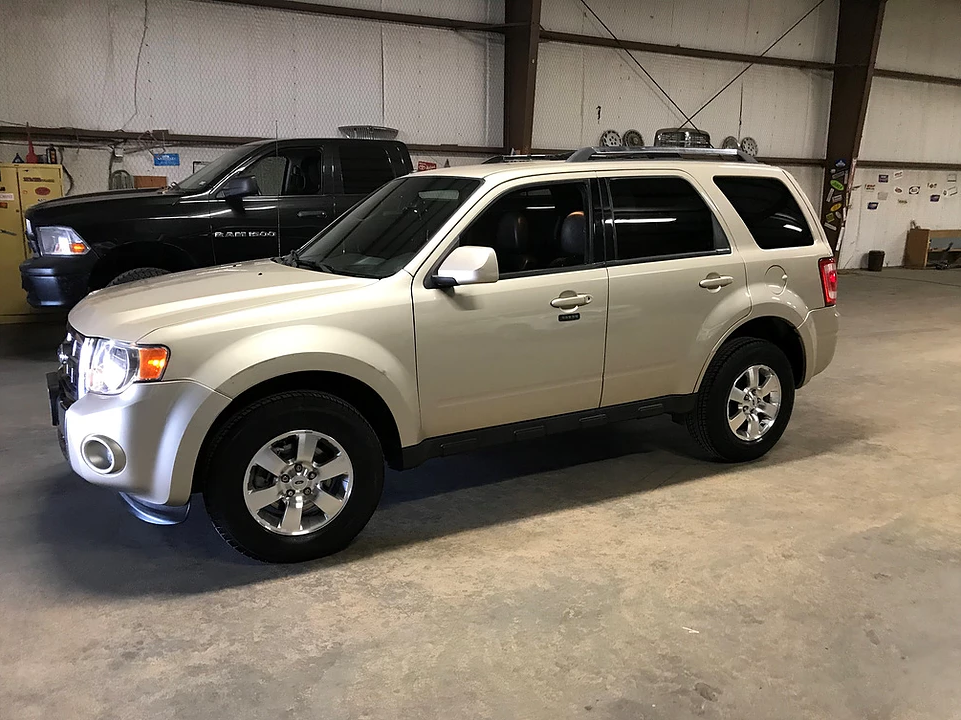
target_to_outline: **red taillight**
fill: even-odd
[[[819,264],[824,300],[826,306],[835,306],[837,299],[837,295],[838,279],[836,261],[833,257],[819,259]]]

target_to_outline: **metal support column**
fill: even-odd
[[[844,222],[848,195],[861,141],[880,38],[886,0],[840,0],[834,79],[827,145],[827,161],[821,204],[821,221],[833,248],[837,250],[840,231]]]
[[[526,154],[531,151],[537,58],[540,33],[541,0],[505,0],[505,34],[504,133],[505,151]]]

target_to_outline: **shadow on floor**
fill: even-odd
[[[34,542],[45,550],[44,574],[67,588],[111,596],[174,595],[194,594],[337,568],[382,553],[425,541],[646,492],[660,487],[738,472],[736,466],[700,461],[685,431],[664,417],[571,435],[554,436],[513,446],[433,461],[406,473],[389,473],[381,506],[354,544],[337,555],[316,562],[289,566],[265,565],[246,559],[226,546],[211,526],[198,495],[187,522],[177,527],[148,526],[132,518],[112,494],[89,486],[68,472],[51,466],[37,481],[38,512]],[[757,463],[773,472],[784,463],[808,460],[817,466],[817,457],[871,437],[877,430],[846,417],[821,415],[817,424],[799,423],[776,450]]]

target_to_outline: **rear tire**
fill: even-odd
[[[143,268],[137,268],[126,271],[113,278],[106,286],[110,287],[131,282],[160,276],[165,275],[171,272],[162,268],[152,267],[147,267]]]
[[[793,409],[795,389],[792,367],[784,352],[770,342],[754,338],[737,338],[722,346],[708,368],[696,398],[694,411],[688,415],[687,426],[691,435],[712,458],[728,462],[746,462],[760,458],[776,444],[785,431]]]
[[[258,400],[237,413],[216,435],[204,466],[203,489],[204,500],[213,525],[229,545],[245,555],[265,562],[286,563],[307,561],[335,553],[347,546],[366,525],[379,502],[384,482],[384,456],[376,434],[362,415],[337,397],[319,391],[289,391]]]

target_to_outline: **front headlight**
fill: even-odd
[[[36,227],[37,241],[42,255],[82,255],[87,253],[89,249],[85,242],[72,228],[59,226]]]
[[[87,338],[82,349],[80,361],[84,391],[107,395],[120,394],[135,382],[159,381],[162,377],[169,357],[169,350],[162,346],[140,346],[133,344],[98,338]]]

